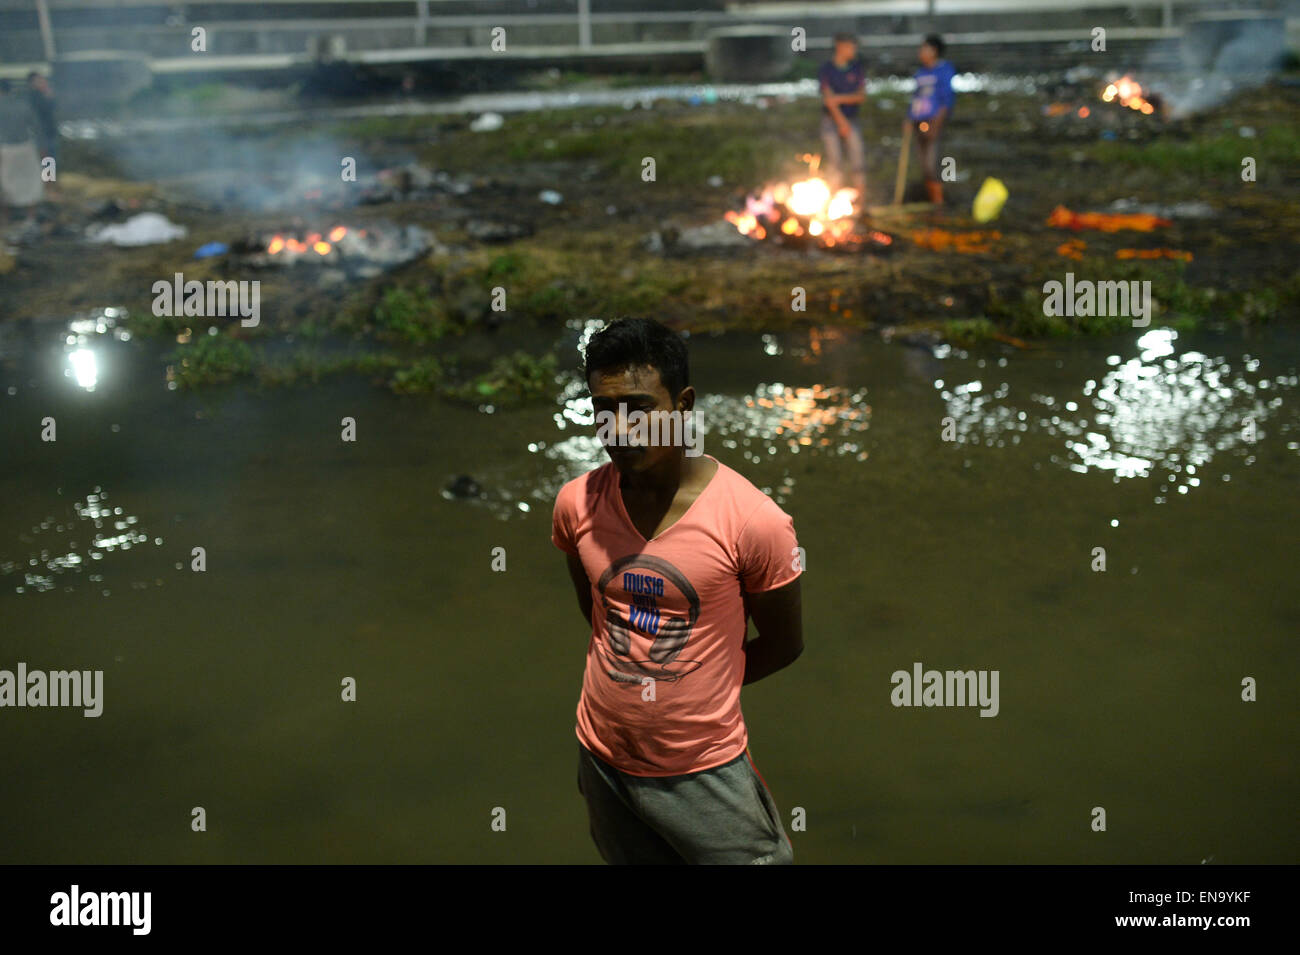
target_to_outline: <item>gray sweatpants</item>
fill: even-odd
[[[836,189],[848,186],[860,188],[865,171],[865,148],[861,132],[854,120],[849,123],[850,135],[842,140],[836,125],[829,115],[822,115],[819,130],[823,145],[823,152],[821,168],[831,188]]]
[[[772,797],[745,753],[725,765],[697,773],[665,777],[643,777],[624,774],[579,744],[578,788],[587,803],[592,839],[608,864],[792,864],[793,850]]]

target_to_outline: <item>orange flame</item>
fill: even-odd
[[[757,239],[766,238],[767,232],[764,223],[788,236],[810,235],[817,238],[820,244],[827,247],[855,240],[857,190],[845,188],[833,191],[826,180],[816,175],[820,157],[814,154],[797,157],[809,163],[809,178],[793,182],[770,184],[760,195],[750,196],[744,213],[729,212],[724,215],[741,233]]]
[[[1109,84],[1100,96],[1104,102],[1118,102],[1122,107],[1130,108],[1148,115],[1154,113],[1154,106],[1148,100],[1143,97],[1143,90],[1140,84],[1127,75],[1113,83]]]
[[[302,254],[312,250],[321,256],[326,256],[332,251],[333,245],[348,234],[348,229],[340,224],[328,232],[328,241],[318,232],[307,233],[305,241],[277,234],[272,237],[267,246],[266,252],[274,256],[286,250],[292,253]],[[360,235],[365,236],[365,230],[361,230]]]

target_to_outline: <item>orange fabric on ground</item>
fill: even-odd
[[[1107,232],[1114,232],[1127,230],[1149,232],[1161,227],[1170,226],[1171,220],[1146,213],[1117,214],[1101,213],[1076,213],[1063,206],[1056,206],[1046,222],[1050,226],[1075,230],[1092,229]]]

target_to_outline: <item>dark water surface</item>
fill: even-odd
[[[792,833],[798,862],[1297,862],[1296,527],[1300,335],[1278,328],[1251,340],[1151,332],[1024,353],[929,353],[850,334],[695,337],[690,346],[709,452],[767,490],[791,513],[806,556],[804,656],[791,668],[743,691],[753,756],[785,814],[803,807],[808,830]],[[0,327],[0,561],[1,669],[103,669],[104,715],[92,720],[76,710],[0,708],[0,862],[597,862],[575,780],[574,713],[588,638],[559,553],[549,542],[550,503],[560,483],[603,461],[573,388],[552,406],[492,414],[388,394],[358,379],[282,391],[232,385],[197,395],[167,390],[153,347],[98,333],[90,326]],[[925,668],[999,670],[1001,711],[891,706],[892,672]],[[480,503],[446,499],[441,490],[456,474],[471,474],[488,493]],[[342,678],[356,678],[358,702],[340,702]],[[342,417],[357,419],[358,441],[340,441]],[[1243,678],[1258,680],[1258,703],[1241,702]],[[189,570],[194,546],[206,548],[207,572]],[[190,831],[194,806],[207,810],[207,832]],[[1107,832],[1091,831],[1092,808],[1106,808]],[[57,442],[39,440],[44,417],[56,419]],[[507,571],[491,571],[492,548],[506,548]],[[491,831],[493,808],[506,808],[507,831]],[[1105,547],[1107,572],[1092,571],[1095,547]]]

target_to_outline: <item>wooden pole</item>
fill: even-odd
[[[902,200],[906,179],[910,154],[910,145],[912,133],[912,124],[909,118],[905,123],[894,192],[893,203],[896,207]]]

